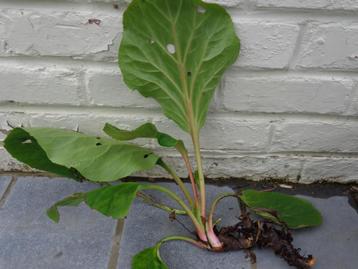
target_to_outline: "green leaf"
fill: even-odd
[[[130,182],[128,183],[122,183],[118,185],[114,186],[109,186],[94,190],[86,193],[85,197],[85,201],[87,205],[91,208],[96,210],[100,212],[106,216],[110,216],[116,219],[122,218],[126,217],[133,201],[135,198],[137,193],[140,189],[144,188],[144,185],[138,183]]]
[[[146,123],[131,131],[120,129],[108,123],[106,123],[103,131],[108,135],[114,139],[119,140],[131,140],[139,138],[155,138],[161,146],[168,147],[175,147],[181,141],[174,138],[167,134],[159,132],[155,126],[151,123]]]
[[[169,268],[162,260],[159,253],[160,243],[155,246],[150,248],[145,249],[134,256],[132,260],[132,269],[169,269]]]
[[[66,177],[72,178],[77,180],[82,178],[78,171],[74,169],[70,169],[62,165],[57,164],[52,162],[48,157],[46,153],[32,136],[28,132],[21,128],[15,128],[8,134],[4,142],[4,146],[7,151],[15,158],[20,161],[36,169],[42,170],[59,175]]]
[[[127,176],[135,172],[146,170],[155,166],[159,158],[150,150],[134,145],[105,138],[88,136],[80,133],[68,130],[47,128],[28,128],[22,129],[16,128],[10,134],[9,143],[5,142],[5,146],[12,155],[19,160],[25,162],[33,167],[63,175],[61,168],[65,167],[65,173],[69,169],[75,169],[84,177],[93,181],[114,181]],[[31,148],[27,145],[27,150],[21,151],[28,140],[36,147]],[[50,164],[56,164],[54,169],[46,160],[50,160]],[[45,156],[45,160],[39,158]],[[31,150],[35,150],[34,154]]]
[[[78,206],[80,203],[84,201],[84,194],[82,193],[75,193],[70,196],[63,199],[57,202],[47,210],[47,214],[50,219],[57,223],[59,222],[60,218],[58,207],[69,206]]]
[[[119,140],[133,140],[139,138],[157,138],[157,134],[158,132],[156,128],[153,124],[149,123],[146,123],[131,131],[120,129],[108,123],[106,123],[104,128],[103,129],[104,132],[108,135],[114,139]]]
[[[195,132],[204,125],[209,104],[221,78],[224,72],[236,59],[239,53],[240,44],[235,32],[230,16],[223,8],[216,4],[205,3],[199,0],[152,0],[148,1],[140,0],[133,0],[125,12],[123,20],[124,32],[119,51],[119,64],[125,82],[130,89],[137,90],[144,96],[154,98],[161,106],[165,115],[174,121],[184,130],[188,132]]]
[[[47,214],[50,219],[57,223],[60,217],[59,214],[58,207],[69,206],[78,206],[81,202],[85,202],[89,207],[98,211],[106,216],[109,216],[118,219],[126,217],[138,191],[146,188],[146,185],[133,182],[126,183],[122,183],[118,185],[102,187],[85,193],[75,193],[70,196],[63,199],[57,202],[47,210]]]
[[[278,223],[285,223],[289,228],[296,229],[300,228],[320,225],[322,222],[322,218],[320,213],[311,203],[306,200],[277,192],[264,192],[253,190],[244,190],[240,196],[241,200],[251,209],[261,216]]]

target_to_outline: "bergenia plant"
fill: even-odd
[[[250,190],[242,190],[237,193],[225,193],[216,198],[211,205],[207,205],[205,181],[200,146],[200,131],[205,122],[209,104],[225,70],[236,61],[241,46],[229,14],[221,6],[196,0],[132,0],[123,15],[123,35],[119,50],[119,64],[124,81],[129,88],[138,91],[141,95],[155,99],[161,107],[164,114],[190,136],[193,146],[193,160],[189,155],[183,141],[161,132],[151,123],[145,123],[134,130],[123,130],[107,123],[103,130],[109,137],[95,137],[70,130],[46,128],[13,128],[5,139],[4,146],[13,157],[32,167],[79,181],[89,181],[99,183],[100,188],[84,193],[76,193],[56,203],[46,212],[53,221],[58,222],[60,218],[58,208],[64,206],[76,206],[83,202],[106,216],[118,219],[126,217],[134,199],[138,198],[147,203],[172,214],[184,214],[191,220],[196,236],[192,238],[176,235],[164,239],[134,256],[132,263],[132,269],[151,268],[168,268],[159,255],[159,249],[162,244],[170,240],[183,240],[205,250],[216,252],[241,249],[250,251],[254,246],[271,248],[291,265],[301,268],[310,268],[314,263],[314,258],[302,256],[291,244],[292,240],[289,230],[321,224],[321,217],[318,211],[307,201],[279,193]],[[138,138],[155,139],[160,146],[174,148],[179,152],[186,166],[190,188],[168,163],[152,149],[127,142]],[[119,181],[134,173],[150,169],[156,166],[163,168],[176,183],[182,196],[161,185]],[[219,200],[232,195],[238,199],[241,211],[240,222],[232,227],[219,227],[220,223],[213,218]],[[177,208],[172,208],[153,199],[147,190],[162,192],[170,199],[177,203]],[[250,213],[257,216],[256,220],[250,218]],[[251,252],[253,262],[255,257]]]

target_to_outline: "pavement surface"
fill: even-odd
[[[97,187],[93,184],[77,183],[72,180],[60,178],[0,176],[0,269],[130,269],[132,256],[145,248],[153,246],[155,242],[168,235],[191,235],[188,231],[176,221],[171,223],[167,213],[137,201],[133,205],[130,214],[124,222],[106,218],[84,206],[60,208],[61,218],[59,225],[52,222],[46,217],[46,209],[58,200],[74,192],[86,191]],[[303,254],[313,254],[317,260],[316,269],[358,269],[358,213],[349,205],[346,196],[335,196],[327,198],[315,198],[307,196],[301,196],[311,201],[322,213],[325,222],[321,227],[297,231],[294,235],[294,245],[301,248]],[[186,268],[203,269],[286,269],[291,268],[270,250],[255,250],[258,260],[256,266],[252,266],[243,252],[235,252],[216,254],[201,250],[182,242],[169,242],[161,247],[161,256],[170,269],[182,269]],[[229,198],[222,201],[217,211],[217,217],[223,217],[223,225],[231,225],[237,222],[238,211],[236,199]],[[210,185],[208,189],[208,199],[212,200],[218,193],[232,191],[227,187],[221,187]],[[163,202],[167,198],[157,193],[151,193]],[[177,186],[167,183],[160,183],[174,190]],[[184,217],[178,218],[191,229],[190,225]]]

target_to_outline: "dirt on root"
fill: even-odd
[[[229,251],[244,250],[254,265],[256,262],[256,256],[253,249],[256,248],[268,248],[273,250],[275,254],[281,257],[290,265],[300,269],[309,269],[315,264],[315,260],[312,255],[304,256],[300,254],[300,249],[294,247],[292,243],[293,239],[291,232],[285,227],[280,227],[268,221],[262,220],[254,220],[250,217],[250,213],[246,209],[245,205],[241,205],[241,213],[240,220],[236,225],[232,226],[224,227],[216,231],[217,236],[219,237],[220,241],[224,243],[224,251]]]

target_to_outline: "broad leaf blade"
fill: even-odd
[[[131,131],[127,130],[120,129],[108,123],[106,123],[103,131],[108,135],[114,139],[123,141],[128,140],[133,140],[139,138],[155,138],[161,146],[168,147],[177,147],[178,143],[182,143],[181,141],[174,138],[169,135],[158,131],[154,124],[150,123],[146,123]]]
[[[77,206],[82,202],[84,201],[84,194],[82,193],[75,193],[70,196],[63,199],[57,202],[47,210],[47,216],[52,220],[57,223],[58,223],[60,219],[60,215],[58,209],[58,207],[71,206]]]
[[[142,185],[138,183],[122,183],[118,185],[105,187],[88,192],[85,196],[85,202],[89,207],[98,211],[106,216],[109,216],[118,219],[126,217],[133,201],[135,199],[137,192],[141,189]]]
[[[159,249],[160,245],[159,244],[155,246],[150,248],[145,249],[134,256],[132,262],[132,269],[169,269],[169,267],[164,263],[160,257],[159,253]]]
[[[26,136],[30,136],[32,141],[36,141],[37,145],[41,148],[49,160],[53,163],[69,169],[76,169],[81,175],[90,180],[95,181],[114,181],[127,176],[135,172],[146,170],[155,166],[159,158],[149,150],[138,146],[104,138],[88,136],[80,133],[68,130],[47,128],[27,128],[22,130],[21,133],[26,133]],[[16,140],[12,145],[13,152],[17,153],[12,155],[21,161],[29,159],[29,155],[32,151],[27,151],[23,154],[18,153],[23,145],[23,138]],[[34,157],[31,157],[31,161],[26,162],[31,166],[49,171],[46,167],[37,165],[41,160],[38,159],[38,154]]]
[[[45,171],[66,177],[77,179],[81,179],[81,175],[74,169],[70,169],[66,167],[52,162],[48,157],[46,153],[32,136],[25,130],[21,128],[15,128],[9,133],[4,142],[4,146],[7,151],[15,158],[20,161],[32,167],[33,168]]]
[[[204,124],[209,104],[216,88],[225,69],[233,63],[238,56],[240,45],[230,17],[225,9],[215,4],[210,4],[197,0],[153,0],[149,1],[133,0],[125,12],[123,20],[124,32],[119,51],[119,63],[124,80],[130,89],[137,90],[144,96],[154,98],[161,106],[166,116],[173,120],[184,130],[188,132],[201,128]]]
[[[322,217],[318,210],[309,202],[303,199],[280,193],[274,192],[264,192],[253,190],[244,190],[240,196],[241,200],[251,209],[255,211],[258,215],[276,222],[284,222],[289,228],[296,229],[300,228],[320,225],[322,222]]]

